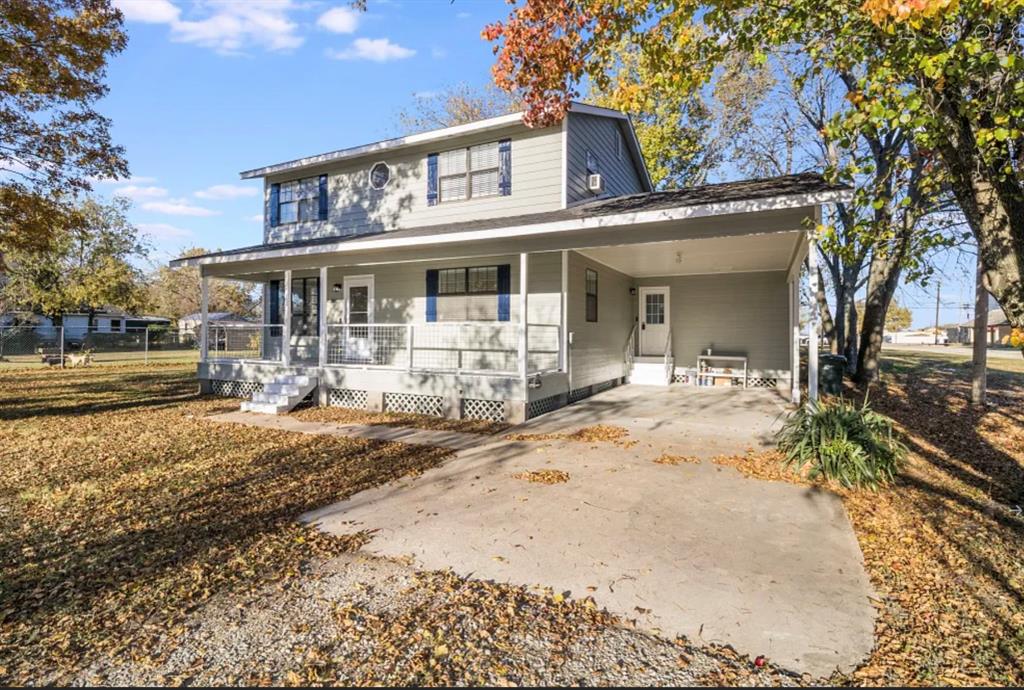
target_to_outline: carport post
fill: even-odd
[[[290,366],[291,356],[290,348],[291,334],[292,308],[292,269],[284,270],[284,313],[282,331],[282,362],[284,366]]]
[[[808,384],[809,400],[814,401],[818,400],[818,323],[820,316],[816,303],[812,303],[809,313],[808,330]],[[818,291],[818,278],[815,229],[809,233],[808,246],[808,270],[810,285],[810,295],[816,295]]]
[[[798,405],[801,399],[800,378],[800,336],[799,313],[799,289],[798,284],[799,272],[796,277],[789,279],[789,316],[790,332],[791,402]]]
[[[206,362],[208,358],[208,322],[209,300],[209,277],[203,272],[201,279],[201,301],[200,314],[201,318],[200,341],[200,361]],[[200,267],[201,272],[203,267]]]
[[[519,360],[518,364],[519,374],[523,384],[524,400],[526,400],[528,367],[528,303],[529,255],[525,253],[520,253],[519,292]]]

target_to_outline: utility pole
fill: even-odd
[[[937,284],[937,290],[935,312],[934,335],[934,344],[939,345],[939,319],[941,291],[941,280],[939,280]]]
[[[987,382],[987,344],[988,296],[983,284],[983,271],[979,247],[979,252],[976,275],[976,288],[973,345],[972,393],[971,397],[972,405],[982,407],[986,404]]]

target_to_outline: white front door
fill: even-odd
[[[640,287],[639,295],[640,355],[645,356],[660,356],[664,354],[666,343],[670,329],[670,322],[669,287]]]
[[[362,328],[358,325],[374,323],[374,278],[371,274],[361,276],[346,276],[343,281],[344,289],[344,302],[345,324],[343,345],[345,361],[365,362],[372,363],[373,353],[371,328]]]

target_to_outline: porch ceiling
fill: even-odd
[[[630,276],[645,277],[706,274],[724,272],[743,272],[788,270],[802,240],[802,233],[797,231],[735,237],[721,237],[601,247],[582,250],[581,254]]]

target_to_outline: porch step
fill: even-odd
[[[639,358],[634,361],[632,369],[628,378],[631,384],[659,386],[668,386],[671,382],[670,367],[667,367],[663,358]]]
[[[250,400],[241,403],[241,410],[256,413],[276,415],[289,412],[317,387],[317,378],[301,375],[281,374],[264,383],[262,391],[253,393]]]

